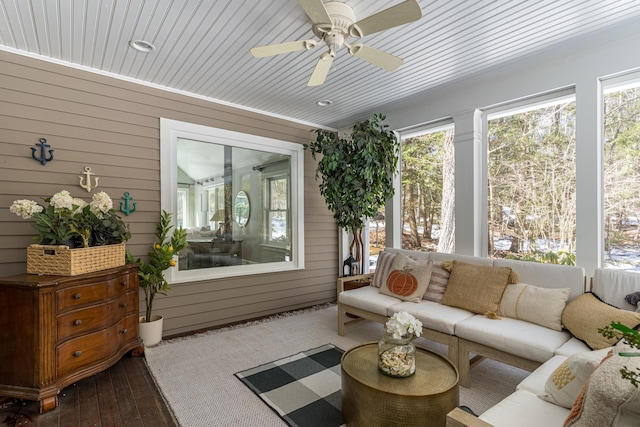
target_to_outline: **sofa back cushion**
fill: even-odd
[[[636,292],[640,291],[640,273],[636,272],[615,270],[609,269],[599,268],[594,271],[592,286],[592,291],[600,297],[603,301],[616,307],[628,310],[635,311],[638,307],[630,304],[625,300],[625,296]]]
[[[550,289],[569,288],[569,301],[585,292],[585,271],[582,267],[548,264],[526,261],[503,259],[497,259],[493,261],[495,266],[508,267],[512,268],[518,275],[521,282]]]

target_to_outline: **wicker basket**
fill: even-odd
[[[111,268],[121,266],[125,264],[125,242],[121,244],[72,249],[67,246],[43,245],[30,245],[27,250],[27,273],[31,274],[48,275],[61,275],[72,276]]]

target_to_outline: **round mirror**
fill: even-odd
[[[249,217],[250,213],[250,204],[248,196],[245,191],[239,191],[236,196],[234,202],[233,209],[233,213],[235,221],[239,226],[244,227],[248,222]]]

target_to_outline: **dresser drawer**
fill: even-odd
[[[109,280],[103,282],[87,285],[70,287],[56,292],[58,311],[63,311],[86,305],[98,303],[108,299],[111,293],[110,289],[114,284],[114,280]]]
[[[126,315],[135,312],[135,306],[136,296],[134,292],[128,292],[108,302],[101,304],[66,312],[57,317],[57,341],[61,342],[71,337],[101,329],[109,326]]]
[[[123,319],[116,324],[108,328],[69,340],[57,346],[56,351],[58,363],[58,375],[61,377],[90,366],[107,358],[113,355],[121,348],[123,344],[138,337],[137,328],[138,317],[134,314]]]

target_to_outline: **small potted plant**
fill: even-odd
[[[163,210],[160,221],[157,225],[155,235],[157,240],[152,246],[148,254],[149,258],[147,262],[141,259],[134,260],[131,253],[126,254],[129,262],[135,262],[139,264],[139,285],[145,295],[145,315],[140,317],[140,335],[145,346],[152,346],[160,342],[162,338],[163,320],[162,316],[152,314],[154,298],[158,294],[166,295],[170,287],[164,276],[164,271],[176,265],[175,257],[186,245],[186,231],[181,227],[176,229],[169,238],[169,234],[173,226],[171,222],[171,214]]]

